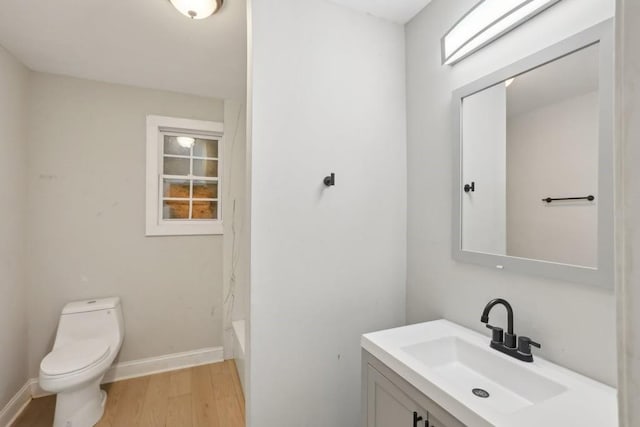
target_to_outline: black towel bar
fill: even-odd
[[[551,203],[555,201],[577,200],[583,200],[594,201],[596,196],[590,195],[589,196],[579,197],[556,198],[554,198],[549,197],[542,199],[542,201],[547,203]]]

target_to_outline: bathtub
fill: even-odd
[[[245,327],[245,320],[239,320],[237,321],[233,321],[232,323],[234,338],[234,357],[238,373],[242,388],[244,393],[245,384],[245,380],[244,376],[245,372],[245,346],[246,342]]]

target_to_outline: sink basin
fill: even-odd
[[[433,374],[459,392],[475,396],[488,406],[502,413],[512,413],[554,397],[568,390],[561,385],[515,364],[505,363],[502,355],[488,348],[482,348],[457,337],[446,337],[401,348],[408,354],[422,364],[432,369]]]
[[[618,427],[616,389],[564,368],[535,355],[532,363],[520,361],[489,347],[490,339],[486,334],[481,334],[446,320],[442,319],[362,335],[361,345],[363,349],[394,372],[426,397],[466,425],[476,427],[506,427],[579,426]],[[553,348],[555,343],[546,342],[545,347]]]

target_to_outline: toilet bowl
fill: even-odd
[[[64,306],[59,322],[53,349],[40,363],[39,383],[43,390],[57,394],[54,422],[53,427],[89,427],[95,425],[103,416],[107,393],[100,389],[100,384],[106,372],[113,362],[121,346],[124,335],[124,324],[119,297],[72,302]]]

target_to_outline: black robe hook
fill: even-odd
[[[329,187],[335,185],[335,173],[331,173],[331,175],[324,178],[323,182],[325,186]]]

